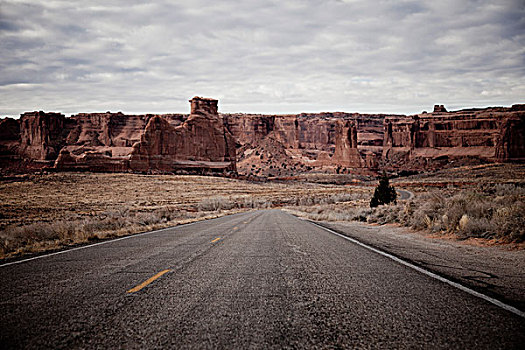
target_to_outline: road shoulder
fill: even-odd
[[[420,266],[513,306],[525,311],[525,251],[507,250],[498,246],[489,247],[465,245],[460,242],[427,237],[420,233],[416,233],[404,228],[391,225],[376,226],[357,222],[316,222],[326,227]]]

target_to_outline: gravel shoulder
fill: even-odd
[[[357,222],[317,222],[321,225],[414,263],[427,269],[500,300],[521,310],[525,310],[525,250],[513,250],[500,246],[475,246],[456,241],[431,237],[404,228],[391,225],[375,226]]]

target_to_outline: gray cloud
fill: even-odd
[[[421,1],[402,0],[373,2],[356,0],[264,1],[161,1],[83,1],[82,6],[68,1],[42,1],[6,0],[0,4],[0,115],[14,115],[31,110],[57,110],[68,114],[82,111],[121,110],[128,113],[155,112],[188,112],[187,100],[195,94],[219,98],[221,111],[280,113],[331,110],[375,112],[416,113],[439,102],[454,108],[519,103],[525,94],[525,5],[521,0]]]

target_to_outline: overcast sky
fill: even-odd
[[[445,104],[449,109],[525,103],[525,0],[445,0],[415,1],[305,0],[157,1],[107,0],[60,1],[54,0],[36,1],[0,0],[0,116],[14,115],[33,110],[57,111],[67,114],[107,110],[128,113],[189,113],[189,99],[195,95],[218,98],[220,112],[293,113],[327,111],[404,113],[410,114],[432,109],[433,104]]]

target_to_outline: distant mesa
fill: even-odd
[[[434,105],[434,108],[433,113],[446,113],[447,111],[445,107],[443,106],[445,105]]]
[[[213,172],[232,173],[236,171],[236,156],[235,142],[231,133],[227,130],[218,114],[217,106],[219,101],[207,98],[195,97],[191,101],[191,114],[180,125],[174,126],[161,116],[155,116],[149,120],[141,137],[141,141],[134,144],[132,148],[129,166],[131,170],[146,172],[150,170],[172,172],[180,169]]]
[[[214,173],[227,174],[236,172],[235,142],[232,135],[225,127],[217,111],[217,100],[194,97],[191,101],[191,112],[190,116],[177,114],[157,115],[125,115],[121,113],[82,113],[68,118],[58,113],[31,112],[23,114],[18,122],[19,130],[15,127],[16,121],[12,119],[2,119],[2,130],[10,134],[1,145],[4,157],[2,166],[11,166],[21,161],[30,164],[30,168],[39,167],[61,170],[78,170],[108,172],[122,172],[129,171],[149,173],[169,172],[192,173]]]
[[[510,108],[496,107],[448,112],[444,105],[435,105],[433,112],[409,116],[401,115],[344,113],[343,112],[288,115],[222,114],[218,113],[218,99],[195,97],[190,100],[190,114],[167,114],[125,115],[121,113],[82,113],[68,117],[58,113],[38,111],[24,113],[19,120],[8,118],[0,119],[0,171],[5,172],[22,172],[43,169],[80,171],[241,175],[257,177],[286,177],[308,172],[342,173],[349,172],[372,174],[379,169],[402,170],[416,170],[437,168],[453,163],[457,165],[474,162],[523,162],[525,158],[525,105],[514,105]]]
[[[198,114],[209,115],[218,115],[218,100],[210,98],[205,98],[196,96],[189,101],[191,105],[191,110],[190,114],[194,115]]]

